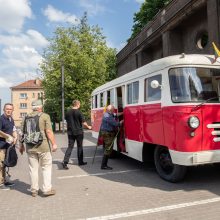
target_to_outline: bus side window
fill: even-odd
[[[133,104],[138,103],[139,99],[139,81],[138,81],[131,83],[127,85],[127,104]]]
[[[104,105],[104,94],[102,93],[100,93],[100,107],[103,107]]]
[[[161,98],[161,89],[160,87],[156,88],[152,88],[151,86],[151,82],[154,80],[157,80],[161,86],[161,75],[156,75],[151,77],[150,77],[146,79],[145,80],[145,96],[144,100],[145,102],[149,101],[153,101],[160,100]]]
[[[98,106],[98,98],[96,94],[94,97],[94,104],[93,108],[97,108]]]
[[[105,104],[109,105],[110,103],[110,91],[111,90],[107,91],[107,103]]]
[[[111,105],[109,104],[114,105],[115,105],[114,94],[114,89],[110,89],[112,90],[108,90],[107,93],[107,105]]]

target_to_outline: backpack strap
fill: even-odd
[[[38,115],[34,117],[37,117],[36,126],[36,131],[39,132],[40,132],[39,121],[40,118],[43,113],[44,112],[41,112],[37,114]]]
[[[23,127],[22,131],[23,129],[23,133],[24,135],[27,131],[26,130],[26,120],[28,116],[25,116],[24,121]]]

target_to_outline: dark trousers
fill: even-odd
[[[83,141],[83,134],[79,134],[81,135],[68,135],[68,147],[65,153],[64,160],[63,162],[67,164],[69,161],[74,145],[75,141],[77,142],[77,152],[78,162],[79,164],[83,162],[83,145],[82,147]]]

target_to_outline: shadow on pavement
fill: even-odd
[[[30,192],[28,190],[30,187],[30,185],[24,182],[19,180],[20,179],[15,179],[13,182],[15,183],[15,187],[14,185],[13,189],[20,192],[24,194],[30,195]]]

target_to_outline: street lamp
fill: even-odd
[[[63,135],[65,133],[64,122],[65,119],[64,114],[64,103],[65,105],[64,100],[64,66],[62,61],[61,63],[61,88],[62,96],[61,94],[62,100],[62,131]]]

